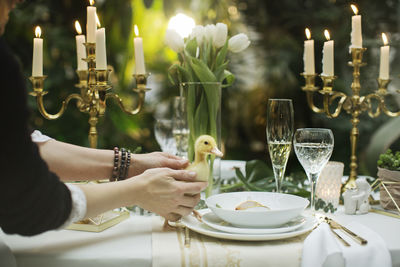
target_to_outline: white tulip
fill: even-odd
[[[230,38],[228,42],[228,49],[234,53],[238,53],[242,51],[248,47],[250,43],[249,39],[248,38],[246,34],[240,33]]]
[[[212,24],[209,24],[205,26],[205,37],[207,41],[212,41],[214,37],[216,29],[216,26]]]
[[[190,39],[194,39],[195,38],[199,47],[202,43],[204,38],[205,38],[205,28],[202,26],[201,25],[197,25],[192,29],[192,33],[190,35]]]
[[[217,23],[216,25],[216,29],[214,32],[213,41],[213,45],[217,48],[219,48],[225,45],[227,38],[227,31],[228,33],[227,25],[223,23]]]
[[[183,39],[175,30],[171,29],[167,29],[165,37],[165,42],[170,48],[176,52],[180,52],[183,51],[184,45],[184,41]]]

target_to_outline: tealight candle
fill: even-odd
[[[384,45],[385,46],[381,46],[380,51],[380,67],[379,78],[384,80],[388,80],[389,78],[389,58],[390,46],[388,45],[388,41],[386,36],[385,33],[382,33],[382,38]]]
[[[353,16],[352,17],[352,23],[351,42],[351,47],[354,48],[362,48],[362,36],[361,19],[361,15],[358,15],[358,10],[356,6],[352,4],[351,7],[355,15]]]
[[[304,66],[304,73],[307,75],[311,75],[315,74],[315,70],[314,53],[314,41],[311,37],[311,33],[309,29],[307,27],[305,30],[307,40],[304,41],[304,52],[303,56]]]
[[[40,38],[41,34],[41,29],[38,25],[35,29],[35,34],[36,38],[34,38],[33,50],[32,71],[32,76],[35,77],[43,76],[43,40],[44,39]]]
[[[86,58],[86,50],[84,45],[85,41],[85,37],[86,36],[82,35],[82,30],[80,25],[78,21],[75,21],[75,27],[78,34],[77,36],[76,34],[76,39],[77,59],[77,70],[79,71],[86,70],[88,69],[87,62],[84,61],[83,58]]]
[[[135,60],[135,66],[136,64],[135,73],[138,74],[146,74],[144,57],[143,48],[143,41],[141,37],[139,37],[139,31],[137,25],[135,25],[134,28],[135,33],[136,37],[134,39]]]
[[[322,60],[323,68],[322,75],[327,76],[334,76],[334,41],[330,39],[330,35],[328,30],[324,30],[324,34],[327,40],[324,44],[323,49],[323,62]]]

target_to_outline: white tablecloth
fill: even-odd
[[[100,233],[92,233],[68,230],[54,231],[30,238],[13,235],[6,235],[0,231],[0,237],[12,251],[17,261],[18,267],[39,267],[55,266],[59,267],[68,266],[96,267],[107,266],[123,267],[128,266],[152,266],[152,244],[151,237],[152,217],[131,216],[128,220],[124,221],[117,225]],[[365,215],[344,215],[341,209],[335,216],[338,222],[346,224],[352,221],[356,221],[372,229],[384,239],[391,254],[393,266],[400,267],[400,219],[389,217],[371,212]],[[289,256],[283,251],[276,251],[276,258]],[[182,256],[169,254],[165,261],[176,261],[175,257]],[[301,259],[297,258],[292,266],[300,266]],[[261,254],[259,259],[266,262],[265,255]],[[250,247],[252,242],[244,242],[245,247]],[[234,242],[239,248],[241,242]],[[294,250],[298,244],[294,244]]]

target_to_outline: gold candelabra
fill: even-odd
[[[360,96],[361,85],[360,84],[360,67],[367,65],[362,60],[363,54],[367,48],[351,48],[352,61],[348,63],[353,69],[353,80],[351,85],[352,95],[347,95],[341,92],[333,91],[333,83],[337,76],[328,76],[320,75],[324,86],[320,91],[315,85],[315,80],[316,74],[302,74],[305,79],[305,85],[301,89],[306,92],[308,105],[315,113],[325,113],[328,118],[335,118],[339,116],[342,110],[344,110],[353,117],[351,119],[352,128],[350,133],[351,151],[350,175],[346,183],[346,188],[355,187],[355,181],[357,177],[357,170],[358,166],[356,153],[358,136],[359,134],[358,125],[360,121],[359,117],[363,112],[367,111],[368,115],[372,118],[378,117],[382,112],[388,116],[393,117],[400,116],[400,111],[394,113],[388,109],[385,104],[385,97],[387,94],[387,87],[390,81],[389,79],[378,79],[378,90],[365,96]],[[323,105],[321,109],[314,104],[314,94],[316,91],[323,95]],[[330,111],[330,107],[338,98],[337,106],[333,113]],[[378,103],[375,109],[372,104],[374,99]]]
[[[38,109],[42,116],[49,120],[59,119],[64,113],[70,101],[75,98],[77,108],[82,112],[89,114],[89,123],[90,127],[88,136],[90,147],[97,148],[97,140],[98,134],[97,127],[98,119],[104,115],[106,108],[106,101],[111,98],[117,101],[117,103],[122,110],[129,115],[134,115],[140,112],[143,106],[146,91],[151,89],[146,88],[147,78],[148,74],[137,74],[133,75],[136,81],[136,87],[132,90],[138,94],[138,100],[136,106],[132,109],[127,109],[124,105],[121,98],[115,93],[111,91],[112,86],[108,83],[109,79],[110,70],[96,70],[96,43],[85,43],[87,58],[83,59],[88,63],[88,70],[83,70],[77,71],[79,82],[76,87],[80,89],[80,94],[75,93],[68,96],[62,103],[60,110],[55,114],[49,114],[45,108],[43,98],[48,92],[43,90],[44,86],[44,81],[47,76],[38,76],[30,77],[33,87],[33,91],[30,95],[35,96]]]

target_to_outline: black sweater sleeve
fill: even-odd
[[[37,146],[31,141],[30,132],[27,125],[29,116],[27,105],[25,82],[18,63],[3,39],[0,37],[0,61],[2,66],[0,70],[0,123],[1,127],[0,142],[0,226],[4,232],[30,236],[49,230],[59,228],[67,219],[71,211],[71,197],[68,189],[54,173],[50,172],[45,162],[40,156]]]

